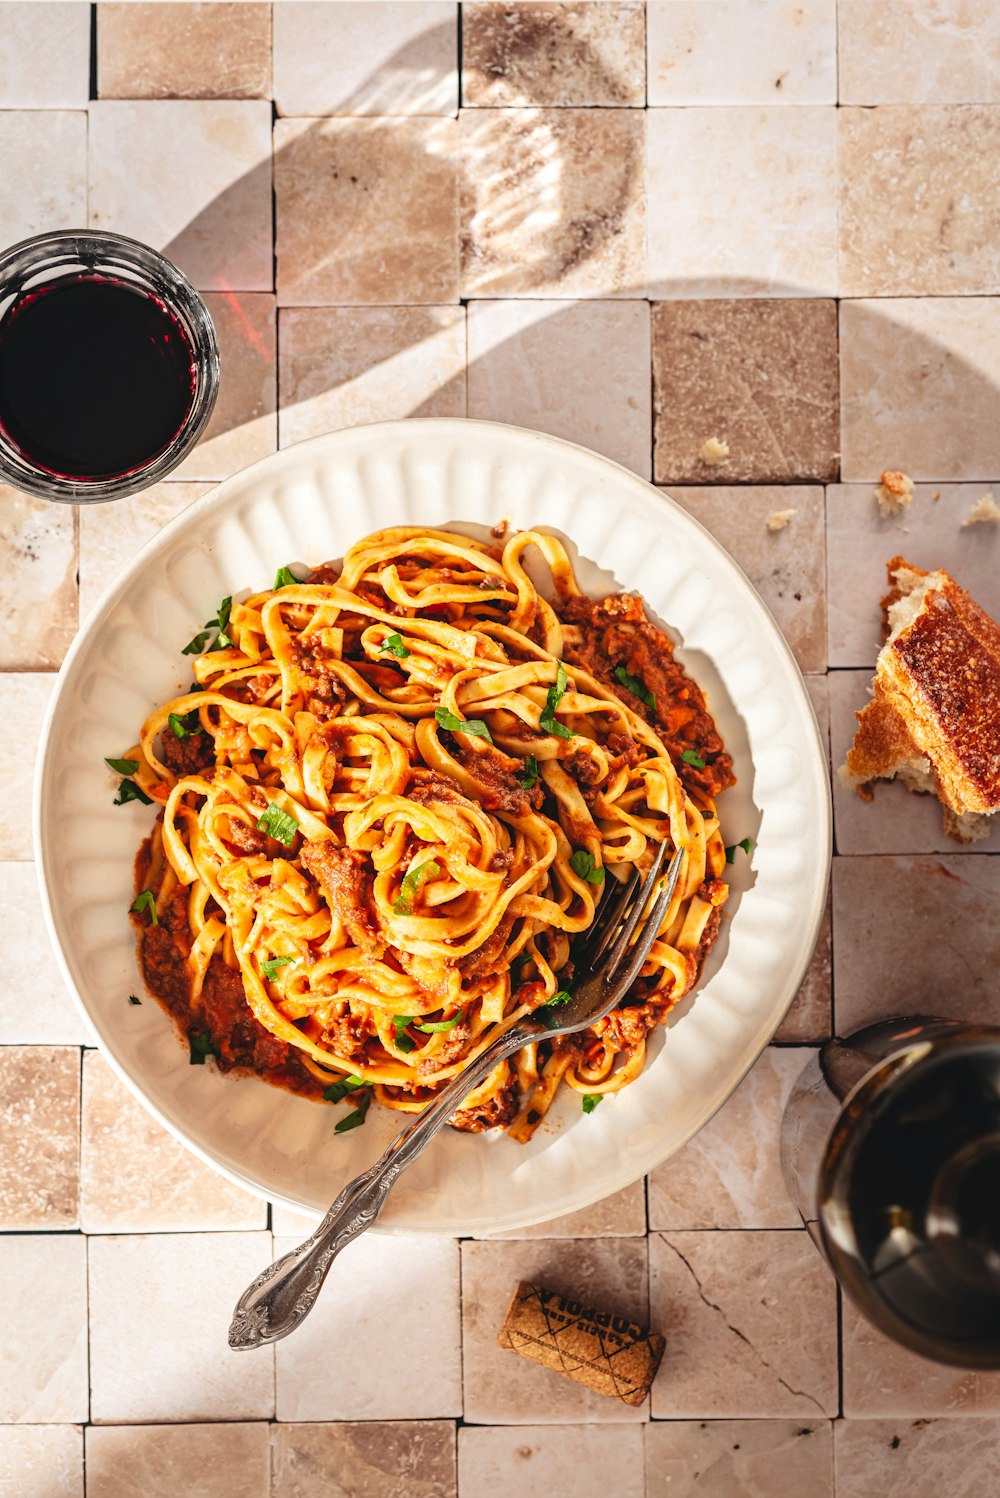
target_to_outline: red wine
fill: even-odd
[[[193,348],[181,323],[165,304],[146,291],[107,276],[82,274],[61,279],[21,295],[0,324],[0,428],[9,442],[38,470],[79,481],[119,478],[144,467],[174,441],[191,411],[197,384]]]

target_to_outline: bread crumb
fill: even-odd
[[[785,528],[797,513],[796,509],[786,509],[772,512],[768,517],[766,524],[768,531],[776,532]]]
[[[992,492],[988,492],[972,505],[968,513],[961,523],[962,528],[981,523],[994,523],[1000,521],[1000,508],[997,504]]]
[[[730,449],[728,443],[713,436],[709,438],[704,442],[700,451],[701,461],[710,466],[717,466],[723,464],[730,457]]]
[[[886,470],[882,473],[880,485],[875,489],[875,497],[878,503],[880,515],[885,518],[897,515],[905,508],[911,504],[913,499],[913,481],[903,472]]]
[[[935,491],[931,499],[935,502],[939,502],[942,496],[940,488],[939,490]]]

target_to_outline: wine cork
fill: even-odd
[[[665,1345],[664,1337],[609,1311],[598,1310],[546,1288],[523,1281],[519,1283],[498,1336],[498,1345],[553,1370],[588,1388],[632,1406],[643,1403],[660,1364]]]

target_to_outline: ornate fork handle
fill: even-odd
[[[251,1284],[238,1301],[228,1334],[230,1348],[241,1350],[262,1346],[287,1336],[311,1310],[336,1255],[375,1222],[398,1176],[417,1158],[466,1096],[505,1058],[545,1032],[538,1022],[521,1021],[496,1038],[479,1056],[450,1081],[435,1100],[395,1137],[376,1164],[346,1185],[312,1236],[266,1268]]]

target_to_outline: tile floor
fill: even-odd
[[[804,986],[772,1046],[715,1122],[646,1182],[559,1223],[493,1241],[364,1240],[297,1339],[235,1363],[223,1344],[227,1309],[250,1275],[300,1224],[222,1183],[148,1119],[92,1050],[47,952],[32,874],[29,755],[54,678],[76,628],[135,547],[213,482],[275,448],[340,425],[417,413],[465,414],[538,426],[605,451],[663,487],[728,545],[786,631],[839,762],[876,653],[882,565],[893,553],[952,568],[991,612],[1000,613],[1000,530],[960,521],[1000,475],[1000,15],[994,0],[609,0],[594,4],[274,4],[2,4],[0,238],[88,222],[133,233],[167,250],[208,294],[225,355],[223,394],[208,438],[174,478],[133,500],[76,514],[0,491],[0,668],[8,674],[0,735],[0,901],[9,932],[0,991],[0,1278],[8,1290],[0,1333],[0,1493],[16,1498],[456,1498],[521,1491],[553,1498],[871,1498],[984,1498],[1000,1489],[1000,1377],[933,1367],[893,1348],[844,1307],[783,1194],[775,1146],[782,1103],[810,1045],[934,991],[936,1008],[998,1020],[995,839],[969,854],[944,840],[935,807],[889,788],[869,807],[837,790],[831,913]],[[625,1411],[495,1349],[502,1307],[517,1277],[537,1273],[663,1328],[668,1352],[647,1407]],[[871,485],[885,466],[919,479],[912,508],[896,521],[877,517]],[[711,467],[700,454],[710,435],[729,443],[729,459]],[[767,514],[793,508],[786,530],[768,533]],[[946,902],[948,942],[927,934]]]

